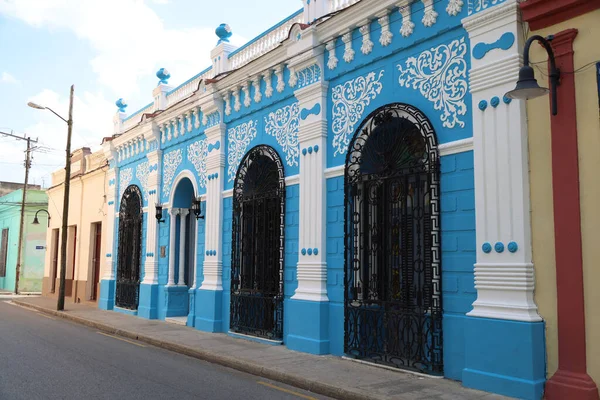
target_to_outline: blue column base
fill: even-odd
[[[330,350],[329,331],[329,302],[317,302],[311,301],[290,299],[287,303],[287,308],[285,312],[294,317],[288,319],[289,330],[285,343],[289,349],[318,355],[329,354]]]
[[[195,308],[196,312],[194,327],[197,329],[208,332],[223,332],[222,309],[222,303],[223,291],[217,291],[198,289],[195,296],[196,300]]]
[[[540,400],[543,395],[545,379],[545,327],[543,322],[525,322],[472,317],[468,317],[465,326],[465,368],[463,372],[463,385],[467,387],[523,399]]]
[[[187,286],[164,286],[166,310],[165,317],[180,317],[188,315],[188,290]]]
[[[195,325],[195,294],[196,290],[192,288],[188,292],[189,310],[187,318],[187,326],[194,327]]]
[[[113,310],[115,302],[115,287],[116,283],[115,280],[101,280],[100,285],[100,294],[98,304],[99,309],[108,310]]]
[[[149,319],[158,319],[158,284],[140,284],[139,304],[138,309],[138,316]]]

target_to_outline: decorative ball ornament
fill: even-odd
[[[219,38],[217,45],[221,44],[223,42],[229,42],[229,39],[232,35],[232,31],[228,24],[223,23],[218,26],[215,31],[216,34]]]
[[[157,71],[156,76],[160,79],[159,84],[168,84],[168,80],[171,76],[167,69],[163,68],[162,68]]]
[[[505,248],[503,243],[501,242],[497,242],[494,247],[494,248],[497,253],[501,253],[503,252]]]
[[[487,254],[488,254],[492,251],[492,247],[490,243],[487,242],[482,245],[482,251]]]
[[[119,112],[125,112],[125,110],[128,105],[124,99],[123,98],[119,98],[115,103],[119,110]]]
[[[514,253],[518,251],[518,244],[515,242],[513,241],[509,243],[507,247],[509,251],[509,252]]]

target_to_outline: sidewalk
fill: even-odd
[[[501,396],[464,388],[459,383],[444,379],[429,378],[370,366],[332,356],[317,356],[288,350],[285,346],[272,346],[236,338],[223,334],[212,334],[158,320],[148,320],[78,304],[67,304],[65,312],[56,312],[56,300],[43,297],[13,299],[14,303],[67,319],[105,332],[141,341],[162,348],[311,391],[320,394],[344,400],[361,399],[385,400],[441,399],[446,400],[507,399]]]

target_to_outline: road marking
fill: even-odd
[[[41,312],[39,315],[45,318],[47,318],[52,320],[56,320],[56,319],[50,316],[42,314]]]
[[[308,400],[318,400],[314,397],[308,396],[294,391],[279,387],[275,385],[262,381],[258,381],[257,383],[267,387],[287,393]]]
[[[109,337],[126,342],[141,347],[146,347],[146,346],[141,344],[134,341],[129,340],[112,335],[97,331],[97,333],[105,336]]]
[[[10,301],[6,303],[9,304],[13,306],[21,308],[31,312],[38,313],[39,313],[39,311],[29,307],[23,306],[19,304],[15,303],[11,301]]]

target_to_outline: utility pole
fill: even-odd
[[[27,140],[27,146],[25,164],[25,177],[22,196],[20,215],[20,224],[18,242],[16,270],[15,285],[14,293],[19,295],[19,282],[22,259],[22,253],[24,229],[26,198],[29,174],[29,170],[31,166],[31,142],[37,143],[37,140],[33,140],[29,137],[26,138],[7,133],[0,132],[0,134],[18,139],[19,140]]]

